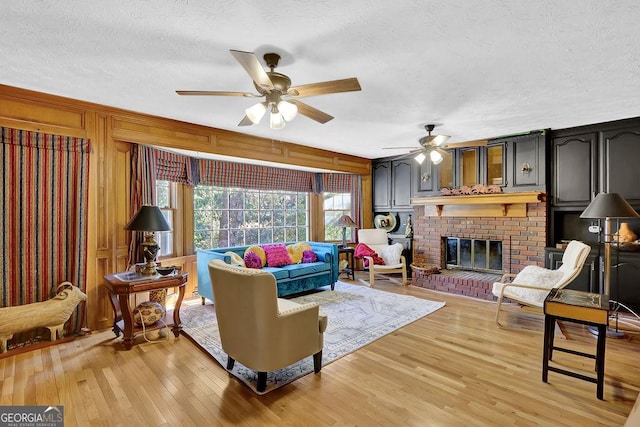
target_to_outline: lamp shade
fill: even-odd
[[[357,225],[349,215],[343,215],[336,221],[335,225],[339,227],[348,227],[350,228],[357,227]]]
[[[580,216],[582,218],[627,218],[638,217],[640,216],[620,194],[616,193],[599,193],[583,212]]]
[[[125,230],[140,231],[146,231],[150,232],[155,231],[172,231],[171,227],[167,222],[159,207],[147,205],[142,205],[133,217],[125,227]]]

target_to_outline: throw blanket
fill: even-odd
[[[355,249],[354,254],[354,258],[362,258],[366,256],[371,257],[373,260],[374,264],[381,265],[385,265],[384,261],[373,249],[366,245],[362,243],[358,243]],[[364,259],[364,266],[367,267],[369,262],[368,259]]]

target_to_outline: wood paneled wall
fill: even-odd
[[[93,329],[104,329],[112,327],[113,315],[103,284],[103,275],[125,270],[127,266],[128,244],[129,234],[123,229],[129,219],[129,195],[130,143],[137,143],[245,158],[359,174],[363,176],[364,212],[364,223],[371,223],[371,160],[300,145],[252,136],[133,112],[8,86],[0,85],[0,126],[87,138],[91,140],[93,150],[90,164],[88,236],[88,328]],[[191,295],[197,284],[194,249],[183,246],[178,249],[177,258],[163,260],[164,264],[179,265],[191,274],[186,295]],[[181,202],[183,232],[193,229],[191,203],[193,193],[185,190]]]

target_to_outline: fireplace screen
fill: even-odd
[[[502,273],[502,241],[466,238],[446,238],[446,264],[447,268],[453,268],[477,271],[498,272]]]

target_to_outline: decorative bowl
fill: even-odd
[[[156,266],[156,271],[161,275],[165,276],[171,274],[175,271],[175,267],[173,266],[168,266],[164,267],[162,266],[158,266],[157,268]]]

